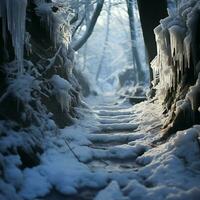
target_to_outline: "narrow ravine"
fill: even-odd
[[[200,194],[200,38],[200,0],[194,0],[84,0],[0,0],[0,200],[139,200],[199,200]]]

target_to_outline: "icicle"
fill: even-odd
[[[52,75],[54,76],[50,79],[51,85],[52,83],[54,90],[53,88],[53,93],[56,97],[57,100],[60,104],[62,111],[67,110],[69,110],[70,106],[71,98],[69,94],[69,92],[72,88],[72,85],[66,80],[62,78],[58,75]]]
[[[185,37],[184,42],[184,46],[185,60],[185,69],[186,67],[189,68],[190,66],[190,56],[191,46],[191,42],[192,38],[191,40],[191,35],[187,35],[189,36]]]
[[[0,0],[0,17],[2,17],[3,23],[3,36],[4,42],[5,44],[7,39],[6,36],[6,27],[10,33],[11,34],[13,47],[14,47],[15,55],[19,69],[22,73],[23,69],[23,65],[24,49],[24,42],[25,26],[26,12],[27,0]]]
[[[157,88],[159,88],[159,94],[163,93],[164,97],[167,93],[167,91],[171,91],[175,90],[186,70],[186,68],[190,67],[191,63],[190,64],[191,56],[190,58],[191,52],[191,47],[192,37],[191,32],[195,32],[196,27],[196,23],[199,15],[198,15],[200,8],[200,1],[196,0],[186,1],[188,0],[182,0],[177,11],[171,15],[164,19],[160,21],[160,25],[154,29],[155,36],[157,45],[157,54],[156,58],[152,61],[151,65],[153,70],[154,79],[158,80],[159,75],[159,82]],[[153,82],[156,83],[156,81]]]
[[[67,2],[63,1],[61,5],[57,2],[47,3],[42,0],[35,0],[35,4],[37,5],[36,10],[37,15],[41,17],[41,22],[45,25],[48,32],[49,32],[50,38],[53,43],[55,48],[61,43],[64,43],[67,48],[71,40],[71,36],[70,21],[73,16],[73,15],[69,10]],[[54,6],[58,7],[58,8],[57,12],[52,12],[52,7]]]
[[[25,46],[27,54],[30,55],[32,52],[32,46],[30,42],[31,36],[27,31],[25,34]]]

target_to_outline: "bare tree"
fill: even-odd
[[[88,39],[92,33],[98,18],[101,12],[104,2],[104,0],[99,0],[97,3],[96,7],[90,20],[89,24],[86,29],[85,33],[83,35],[79,40],[72,44],[72,48],[76,51],[80,49],[85,43]]]

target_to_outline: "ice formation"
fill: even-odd
[[[179,9],[175,12],[171,13],[168,17],[162,20],[160,25],[154,29],[157,45],[157,56],[152,62],[152,66],[154,73],[154,78],[159,78],[159,82],[158,87],[162,94],[164,94],[160,96],[166,96],[168,91],[176,90],[177,87],[183,77],[184,73],[186,72],[188,68],[191,68],[191,58],[192,40],[193,36],[191,31],[194,30],[196,25],[195,22],[197,18],[197,14],[200,8],[200,1],[196,0],[186,2],[181,0]],[[154,86],[158,82],[154,81]]]
[[[40,0],[35,0],[35,2],[37,6],[36,11],[37,15],[41,17],[41,23],[43,23],[46,27],[46,28],[50,35],[50,39],[51,39],[55,47],[59,44],[64,42],[64,43],[68,45],[71,39],[71,37],[70,20],[74,17],[73,16],[72,12],[68,12],[70,8],[67,2],[62,1],[62,3],[57,2],[49,3],[45,3],[44,1]],[[52,12],[53,7],[56,10]]]
[[[56,97],[57,101],[60,103],[62,111],[65,109],[69,110],[70,107],[71,97],[69,93],[70,91],[71,88],[72,90],[72,85],[66,80],[62,78],[58,75],[53,75],[50,81],[53,86],[53,93]]]
[[[7,31],[7,28],[11,35],[12,39],[12,44],[14,48],[16,60],[17,60],[20,71],[22,71],[23,67],[24,47],[24,42],[25,26],[26,12],[27,0],[0,0],[0,17],[2,17],[2,22],[4,45],[5,45],[7,40],[7,36],[6,29]]]

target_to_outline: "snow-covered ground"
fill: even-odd
[[[4,180],[0,180],[0,200],[41,199],[55,200],[63,199],[59,195],[55,198],[51,197],[52,191],[56,192],[72,199],[91,199],[100,200],[104,199],[111,200],[130,200],[134,199],[141,200],[185,200],[199,200],[200,194],[200,126],[195,126],[187,130],[178,132],[167,141],[159,145],[152,142],[160,138],[159,130],[165,119],[162,115],[162,108],[158,101],[145,102],[132,106],[125,102],[116,103],[116,99],[105,97],[105,100],[95,97],[85,100],[88,104],[93,105],[91,109],[79,109],[80,118],[75,125],[60,130],[57,134],[50,132],[46,137],[44,146],[45,150],[41,157],[40,165],[30,168],[20,169],[20,159],[18,155],[10,155],[0,159],[5,159],[6,169]],[[88,190],[81,197],[80,191]]]

